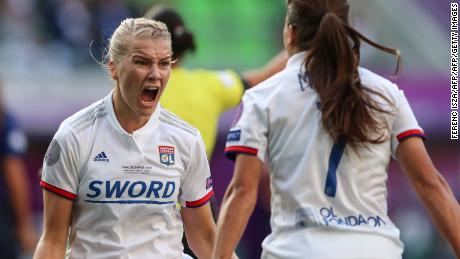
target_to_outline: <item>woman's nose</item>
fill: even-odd
[[[149,79],[155,80],[159,80],[161,78],[159,69],[158,65],[154,64],[155,65],[152,65],[148,75]]]

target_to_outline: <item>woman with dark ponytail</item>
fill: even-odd
[[[264,241],[262,258],[402,258],[403,248],[398,229],[387,215],[387,167],[391,156],[398,160],[408,179],[440,232],[450,244],[456,256],[460,259],[460,207],[446,181],[433,165],[423,143],[425,137],[402,91],[387,79],[359,66],[361,41],[396,56],[399,71],[399,51],[382,46],[368,39],[350,26],[348,22],[349,5],[346,0],[287,0],[287,11],[283,35],[285,47],[290,57],[284,70],[244,94],[240,113],[227,138],[226,155],[236,161],[234,175],[225,195],[218,222],[218,233],[212,258],[229,258],[235,248],[255,205],[263,161],[269,159],[272,196],[271,233]]]

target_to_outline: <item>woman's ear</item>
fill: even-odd
[[[116,66],[113,60],[110,60],[108,64],[110,72],[112,79],[114,79],[116,82],[118,79],[118,71]]]
[[[296,41],[297,37],[295,28],[292,24],[288,24],[286,30],[286,42],[289,46],[294,47],[296,46]]]
[[[286,15],[283,31],[283,40],[284,46],[289,56],[296,52],[295,51],[297,47],[297,35],[295,27],[293,24],[288,24],[288,20]]]

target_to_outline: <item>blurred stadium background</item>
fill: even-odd
[[[112,87],[107,73],[90,57],[90,51],[99,61],[108,36],[123,18],[142,15],[150,6],[158,1],[136,0],[0,0],[0,74],[3,87],[2,100],[5,106],[18,117],[29,137],[29,150],[27,158],[34,211],[38,229],[41,225],[42,198],[37,172],[52,136],[63,119],[107,94]],[[367,36],[387,46],[401,49],[404,64],[402,74],[395,81],[405,92],[421,125],[429,136],[426,143],[436,165],[449,182],[458,198],[460,194],[460,155],[459,142],[450,140],[449,124],[450,112],[449,56],[450,6],[447,0],[350,0],[352,8],[352,24]],[[268,60],[282,48],[281,36],[285,9],[284,0],[267,1],[263,0],[178,0],[161,2],[175,7],[183,14],[189,29],[195,33],[198,47],[196,54],[189,55],[184,66],[214,69],[233,68],[238,71],[259,66]],[[402,233],[402,238],[406,245],[404,259],[454,258],[445,241],[440,238],[396,163],[391,163],[388,187],[389,212]],[[262,202],[265,192],[261,191],[261,198],[238,249],[241,258],[257,258],[260,253],[260,242],[269,231],[268,202]],[[232,120],[234,111],[228,111],[220,120],[218,145],[211,162],[217,199],[219,203],[232,174],[232,164],[224,159],[222,151],[227,130]],[[382,74],[392,76],[395,66],[395,58],[365,46],[362,53],[362,65]]]

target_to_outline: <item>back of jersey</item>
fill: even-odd
[[[395,110],[390,114],[375,114],[376,118],[390,126],[384,133],[387,138],[386,142],[376,145],[370,144],[355,151],[348,146],[344,139],[339,139],[336,144],[322,126],[319,97],[302,75],[302,64],[304,52],[291,57],[285,70],[262,84],[248,91],[243,100],[243,111],[241,117],[230,131],[226,149],[228,156],[237,153],[249,153],[257,156],[263,161],[267,156],[270,166],[272,200],[271,233],[263,243],[263,258],[401,258],[403,246],[399,238],[399,231],[387,216],[387,193],[386,186],[388,162],[397,145],[392,139],[398,135],[393,131],[407,128],[420,130],[414,119],[405,120],[413,125],[399,126],[401,94],[397,88],[388,81],[366,70],[360,69],[362,84],[383,93],[394,105],[387,104],[382,100],[375,100],[390,110]]]

